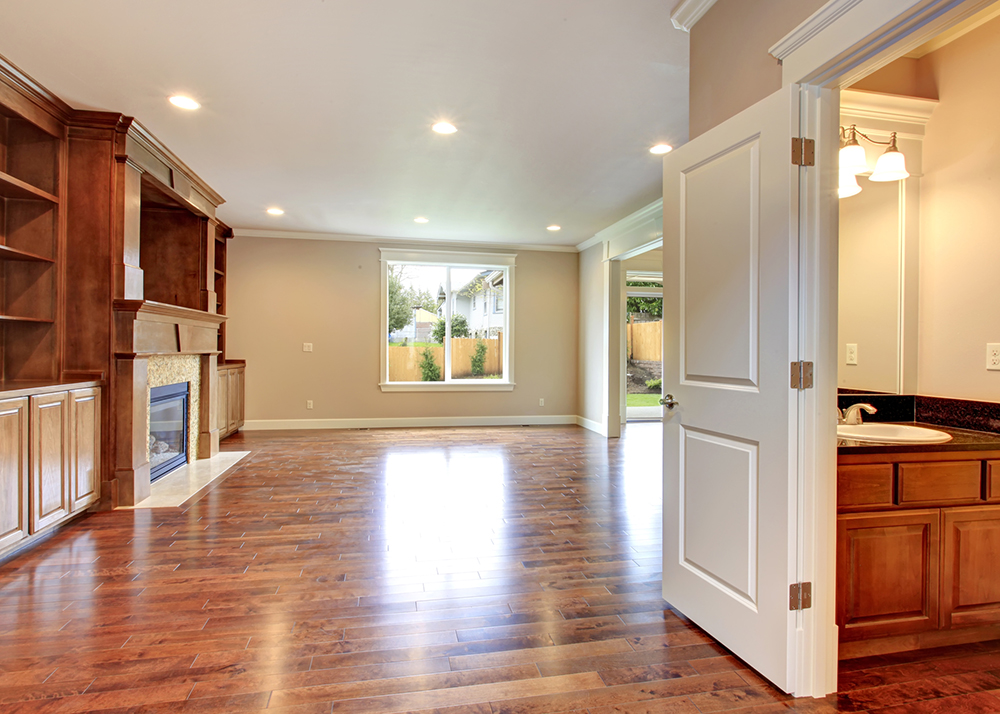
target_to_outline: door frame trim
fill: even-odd
[[[805,136],[817,139],[816,167],[800,172],[799,358],[816,363],[815,389],[800,392],[799,455],[798,580],[814,582],[812,608],[796,614],[795,669],[794,695],[820,697],[837,690],[838,632],[835,622],[836,580],[836,445],[833,408],[836,404],[837,326],[838,199],[839,91],[990,5],[996,0],[832,0],[773,47],[772,54],[781,54],[783,85],[800,84],[802,95],[802,125]]]

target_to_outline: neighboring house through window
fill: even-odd
[[[512,303],[515,254],[382,249],[382,332],[380,388],[384,391],[479,391],[508,391],[513,389]]]

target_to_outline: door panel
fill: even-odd
[[[754,137],[729,149],[680,174],[682,207],[680,234],[680,259],[683,373],[685,381],[706,381],[728,386],[757,387],[757,342],[758,330],[757,295],[759,172],[759,137]]]
[[[683,427],[681,485],[683,509],[682,544],[683,564],[717,588],[730,594],[734,599],[756,610],[757,592],[756,582],[757,564],[757,510],[754,506],[757,494],[757,445],[689,428]]]
[[[796,575],[797,395],[789,386],[789,363],[797,358],[798,169],[789,162],[791,137],[798,134],[798,87],[784,89],[667,155],[664,162],[664,346],[663,392],[673,394],[681,405],[664,415],[664,598],[783,690],[794,682],[795,614],[789,612],[789,587]]]

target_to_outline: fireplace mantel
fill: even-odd
[[[115,476],[117,483],[116,505],[134,505],[150,494],[150,466],[147,455],[149,395],[148,390],[148,367],[150,358],[192,355],[200,357],[199,398],[189,408],[198,412],[197,458],[209,458],[219,452],[219,429],[216,423],[217,405],[217,368],[219,352],[219,329],[226,319],[224,315],[154,301],[134,299],[113,300],[115,332],[114,343],[116,362],[116,402],[117,460]]]
[[[114,300],[116,330],[115,351],[118,358],[128,358],[138,356],[173,354],[218,354],[218,331],[226,316],[194,309],[145,300],[121,300]]]

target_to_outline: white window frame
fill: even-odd
[[[415,250],[380,248],[381,275],[380,388],[382,392],[406,392],[513,391],[515,386],[513,361],[514,347],[514,287],[516,254],[458,251]],[[450,370],[450,351],[447,338],[450,333],[453,297],[450,284],[446,288],[448,298],[445,303],[446,338],[445,342],[446,358],[443,370],[447,381],[433,382],[388,382],[388,267],[393,264],[424,265],[455,267],[465,266],[486,269],[502,269],[506,271],[505,286],[506,311],[505,316],[506,326],[503,339],[503,355],[504,377],[499,380],[447,380]]]

